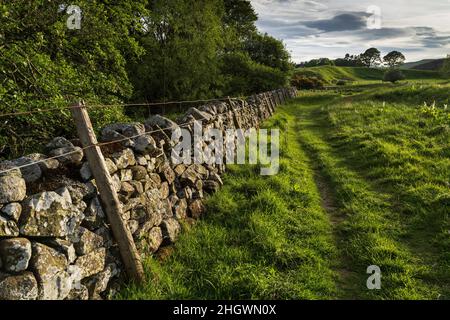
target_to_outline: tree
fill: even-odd
[[[405,60],[405,57],[401,52],[397,51],[393,51],[384,56],[383,58],[384,62],[391,68],[394,68],[399,66],[403,64]]]
[[[138,58],[143,52],[134,35],[141,30],[141,14],[145,15],[144,0],[129,1],[120,0],[105,4],[105,1],[80,0],[75,2],[81,9],[81,29],[72,30],[67,27],[69,16],[67,12],[67,1],[60,0],[50,1],[25,1],[3,1],[0,6],[0,113],[16,112],[41,108],[67,108],[68,101],[80,96],[89,103],[113,103],[123,101],[130,97],[133,89],[127,73],[127,62]],[[28,117],[15,117],[0,125],[0,157],[12,157],[38,150],[38,146],[57,135],[73,136],[70,112],[39,113]],[[121,108],[113,109],[94,110],[90,112],[94,125],[98,127],[111,122],[125,120]]]
[[[360,56],[361,60],[366,67],[371,67],[376,65],[379,63],[381,63],[381,52],[376,48],[369,48]]]
[[[251,4],[249,0],[223,0],[224,6],[224,13],[223,18],[224,26],[234,33],[241,40],[247,38],[257,32],[255,22],[257,21],[258,17],[254,9]]]
[[[401,80],[404,80],[405,78],[404,74],[402,73],[400,69],[388,69],[384,75],[383,81],[390,82],[394,83]]]
[[[450,77],[450,53],[448,56],[447,54],[447,58],[445,58],[442,66],[440,71],[444,77]]]
[[[290,61],[290,56],[283,43],[267,34],[263,34],[255,33],[245,42],[244,46],[245,50],[254,61],[263,65],[278,69],[284,72],[288,72],[292,69],[292,65]]]
[[[221,16],[223,8],[221,0],[199,0],[195,1],[179,0],[170,0],[168,1],[150,1],[148,7],[149,15],[145,17],[146,31],[139,38],[139,42],[146,52],[141,59],[130,65],[129,73],[135,89],[134,100],[140,101],[183,100],[208,98],[222,94],[214,90],[222,86],[220,72],[220,58],[218,54],[225,47],[222,38],[222,27]]]

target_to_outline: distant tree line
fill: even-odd
[[[334,60],[327,58],[323,58],[315,59],[305,62],[298,64],[297,67],[310,67],[332,65],[330,66],[353,67],[371,67],[382,66],[384,65],[390,68],[394,68],[399,66],[403,64],[405,60],[405,56],[401,52],[397,51],[392,51],[390,52],[382,58],[381,53],[377,48],[369,48],[363,53],[356,55],[351,55],[347,53],[344,58],[339,58]]]

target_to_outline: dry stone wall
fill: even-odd
[[[0,162],[0,171],[11,170],[0,175],[0,299],[97,299],[106,298],[116,289],[123,270],[117,246],[112,235],[97,191],[96,184],[78,141],[57,137],[46,146],[47,154],[33,154],[11,161]],[[256,95],[244,100],[211,103],[197,108],[191,108],[177,123],[158,115],[152,117],[144,123],[114,124],[102,129],[100,140],[106,142],[122,141],[107,145],[102,150],[105,155],[107,166],[123,207],[123,218],[126,222],[142,255],[156,253],[160,248],[174,243],[182,230],[181,221],[197,219],[204,213],[203,199],[205,194],[217,191],[222,184],[221,175],[225,170],[225,165],[173,165],[170,160],[172,129],[179,126],[193,130],[194,122],[201,120],[204,127],[222,130],[234,128],[258,128],[261,122],[272,115],[276,106],[288,99],[296,96],[296,89],[288,88]],[[32,165],[18,169],[14,168],[28,164]],[[56,156],[62,156],[56,159],[47,159]]]

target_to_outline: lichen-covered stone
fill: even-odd
[[[88,300],[89,298],[89,292],[87,287],[81,284],[71,289],[73,290],[71,290],[69,293],[69,294],[66,298],[66,300]]]
[[[80,170],[80,174],[82,179],[85,181],[87,181],[91,179],[92,177],[92,173],[90,169],[89,163],[88,162],[84,162]]]
[[[181,227],[178,221],[174,218],[170,218],[165,220],[164,220],[161,225],[162,232],[163,236],[163,242],[167,244],[174,243],[177,239],[181,230]]]
[[[112,247],[114,242],[113,239],[112,234],[108,226],[107,227],[106,225],[101,227],[96,230],[95,231],[96,234],[102,237],[103,241],[103,247],[107,248],[108,249]]]
[[[134,154],[132,150],[128,148],[125,149],[112,155],[111,158],[118,169],[125,169],[130,166],[132,166],[136,164],[136,162]]]
[[[171,184],[174,182],[175,178],[175,173],[171,168],[171,167],[167,165],[162,171],[162,176],[166,182],[167,181],[170,185]]]
[[[199,174],[196,170],[196,167],[193,165],[191,165],[184,171],[180,178],[180,180],[183,184],[191,187],[195,187],[195,182],[201,178]]]
[[[19,234],[19,229],[15,221],[6,218],[0,215],[0,237],[5,237],[18,236]]]
[[[177,123],[169,119],[159,115],[153,115],[145,122],[145,126],[147,131],[162,129],[172,130],[178,127]]]
[[[21,203],[12,203],[5,205],[0,211],[6,216],[11,219],[12,219],[17,222],[18,222],[22,211],[22,206],[19,204]]]
[[[35,242],[32,246],[33,253],[30,262],[30,267],[33,271],[39,284],[39,300],[61,300],[67,297],[72,287],[72,279],[70,275],[67,271],[68,263],[66,257],[61,253],[45,245]]]
[[[82,223],[82,225],[92,231],[100,227],[105,220],[105,214],[101,205],[98,197],[94,197],[89,203],[88,207],[87,208],[84,213],[84,219]]]
[[[46,245],[56,250],[64,255],[69,263],[73,263],[76,259],[77,257],[74,246],[72,242],[67,240],[55,238],[50,238],[52,239],[43,239],[42,242]]]
[[[161,201],[161,210],[163,218],[164,219],[168,218],[173,217],[172,207],[169,199],[165,199]]]
[[[160,227],[154,227],[149,231],[147,236],[146,239],[146,247],[149,251],[153,253],[157,251],[163,242],[163,236],[162,231]]]
[[[181,164],[177,165],[174,169],[174,173],[175,173],[177,177],[179,177],[183,174],[186,169],[186,166],[184,164]]]
[[[173,207],[173,211],[176,218],[180,220],[182,220],[186,218],[187,214],[187,203],[186,199],[180,199]]]
[[[139,228],[139,222],[137,220],[129,219],[131,220],[127,221],[127,224],[131,234],[135,234],[138,230]]]
[[[62,147],[64,148],[55,149],[50,151],[49,154],[52,157],[59,157],[57,158],[59,162],[65,165],[74,165],[76,166],[81,164],[82,163],[83,155],[84,157],[83,150],[79,147]]]
[[[3,263],[3,269],[8,272],[13,273],[17,273],[23,271],[27,269],[32,254],[31,243],[28,239],[22,238],[14,238],[10,239],[0,240],[0,257]]]
[[[143,194],[144,190],[143,184],[142,183],[138,181],[133,180],[129,182],[132,187],[133,187],[137,195]]]
[[[220,189],[220,185],[217,181],[211,180],[206,180],[203,184],[203,189],[210,193],[214,193],[218,191]]]
[[[131,170],[129,169],[124,169],[120,171],[120,178],[121,182],[127,182],[133,180],[133,174]]]
[[[18,275],[14,275],[0,274],[0,300],[36,300],[38,296],[38,285],[34,275],[30,272],[25,272]]]
[[[102,293],[108,289],[108,285],[112,278],[118,275],[120,271],[114,263],[109,263],[104,270],[90,277],[83,282],[88,289],[90,298],[95,299]]]
[[[189,205],[189,212],[191,217],[197,219],[205,212],[205,208],[201,200],[199,199],[195,200]]]
[[[0,174],[0,204],[6,204],[12,202],[20,202],[25,198],[26,194],[26,183],[22,176],[20,170],[17,169]],[[14,165],[9,162],[0,163],[0,171],[13,169]]]
[[[68,198],[60,195],[55,192],[43,192],[26,199],[23,203],[23,212],[20,221],[20,233],[25,236],[42,237],[65,237],[73,234],[76,229],[80,224],[85,215],[76,207],[72,204]]]
[[[39,162],[36,164],[38,164],[43,173],[44,173],[50,170],[54,170],[58,168],[60,164],[58,160],[54,159],[48,159],[48,157],[42,154],[36,153],[34,153],[27,156],[27,158],[28,158],[34,162]]]
[[[147,172],[146,168],[142,166],[132,166],[131,169],[133,177],[133,179],[138,181],[146,179],[148,173]]]
[[[46,145],[46,149],[50,151],[51,150],[62,148],[74,147],[74,146],[70,141],[63,137],[56,137]]]
[[[91,252],[96,249],[100,248],[103,244],[103,238],[100,236],[92,232],[85,228],[80,227],[78,231],[78,235],[77,240],[74,244],[75,249],[77,256],[85,255]]]
[[[160,192],[160,195],[161,199],[166,199],[169,195],[170,191],[169,186],[167,182],[165,182],[161,184],[159,188]]]
[[[139,137],[138,137],[134,140],[134,144],[133,149],[142,154],[146,154],[155,155],[159,150],[156,145],[156,143],[152,136],[148,135],[143,135]]]
[[[27,183],[31,183],[35,182],[40,179],[42,175],[42,171],[41,167],[37,164],[36,165],[35,161],[26,156],[11,161],[11,163],[15,166],[19,167],[20,166],[26,166],[21,168],[20,169],[23,178],[26,182]]]
[[[126,146],[133,146],[134,142],[130,139],[133,137],[144,133],[145,131],[144,125],[139,123],[114,123],[116,124],[111,124],[102,129],[100,139],[100,141],[105,142],[110,142],[120,140],[125,140],[119,142]],[[131,138],[128,140],[125,138]]]
[[[128,182],[122,182],[121,184],[121,188],[120,193],[126,197],[124,198],[128,198],[132,196],[136,191],[132,184]]]
[[[100,272],[104,269],[105,265],[106,252],[105,248],[100,248],[93,251],[86,255],[81,256],[76,260],[75,265],[81,269],[81,278],[83,279],[93,275]]]

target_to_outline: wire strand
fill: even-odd
[[[141,107],[150,106],[155,106],[175,104],[180,104],[197,103],[204,102],[225,101],[230,99],[232,100],[241,99],[241,97],[228,97],[226,98],[220,98],[200,100],[171,101],[167,102],[142,103],[120,104],[108,104],[110,105],[102,104],[94,104],[86,106],[87,109],[95,109],[119,107],[136,107],[143,106]],[[67,106],[69,107],[52,108],[33,110],[20,112],[0,114],[0,118],[15,116],[20,116],[41,113],[56,111],[70,110],[77,106]]]
[[[40,163],[44,163],[49,160],[53,160],[84,151],[84,150],[95,147],[100,147],[104,146],[118,143],[126,141],[140,137],[146,135],[159,132],[162,132],[166,130],[174,129],[191,125],[191,123],[185,123],[179,125],[163,128],[146,132],[121,139],[107,142],[99,143],[80,148],[80,147],[75,150],[59,155],[29,163],[24,165],[16,166],[15,167],[0,171],[0,175],[6,173],[20,169],[28,167],[33,166]],[[205,117],[194,120],[196,121],[217,119],[220,115],[229,114],[232,110],[226,112],[215,115],[213,118],[209,117]],[[83,109],[83,106],[78,107]]]

